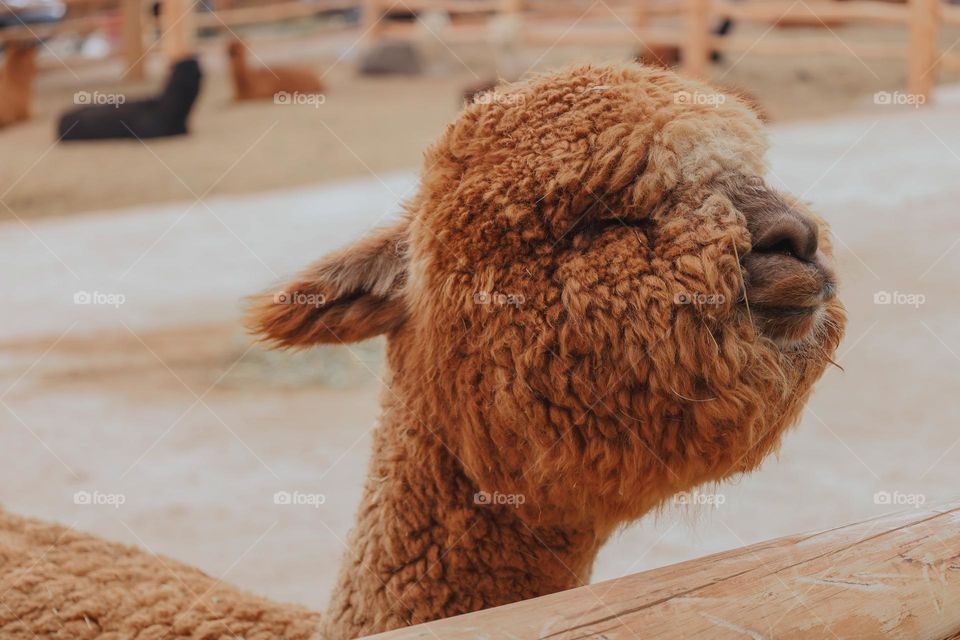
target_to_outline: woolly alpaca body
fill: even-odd
[[[73,640],[102,640],[134,637],[140,640],[188,638],[244,638],[248,640],[308,640],[316,629],[319,615],[297,606],[277,604],[223,584],[198,570],[133,547],[112,543],[57,525],[49,524],[0,511],[0,591],[4,607],[0,607],[0,638],[9,639],[63,638]]]
[[[506,88],[504,93],[468,106],[426,155],[420,190],[399,221],[320,261],[284,287],[288,295],[266,294],[251,309],[251,326],[268,340],[285,348],[354,341],[386,333],[389,373],[366,486],[333,597],[320,625],[320,636],[331,640],[360,636],[550,593],[587,582],[597,551],[616,527],[640,517],[675,493],[755,469],[778,445],[783,432],[792,425],[843,334],[844,313],[836,298],[826,226],[799,204],[763,184],[765,141],[758,118],[736,99],[678,100],[677,95],[717,92],[664,71],[628,66],[574,69]],[[124,576],[120,598],[133,598],[140,576]],[[257,601],[276,620],[302,613]],[[177,609],[149,613],[169,625]],[[508,501],[477,499],[477,495],[512,496]]]
[[[322,92],[324,88],[318,76],[309,69],[285,66],[272,66],[268,68],[251,68],[247,65],[245,44],[236,40],[228,45],[235,100],[273,99],[276,94],[285,92],[292,94],[296,93],[311,94]]]
[[[11,125],[16,122],[29,119],[31,110],[32,95],[32,84],[36,69],[36,48],[33,44],[12,42],[7,45],[5,66],[0,76],[0,128]]]

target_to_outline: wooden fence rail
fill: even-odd
[[[518,39],[523,44],[553,45],[560,43],[585,45],[623,43],[676,46],[682,53],[683,72],[696,77],[707,77],[712,51],[746,51],[752,54],[791,55],[826,54],[902,60],[907,69],[909,93],[923,97],[921,104],[928,103],[939,68],[960,67],[960,56],[948,50],[941,52],[938,42],[941,25],[960,25],[960,8],[938,0],[907,0],[902,5],[869,0],[791,2],[787,0],[613,0],[603,3],[583,3],[560,0],[478,0],[477,7],[490,16],[511,16]],[[785,38],[768,32],[758,39],[747,36],[715,37],[711,29],[719,18],[764,25],[803,25],[826,28],[823,36]],[[844,42],[827,26],[853,23],[874,23],[904,28],[906,43]],[[390,0],[365,0],[365,12],[372,42],[387,37],[403,37],[414,32],[409,24],[390,29],[380,20],[390,6],[407,8]],[[419,11],[445,11],[453,15],[462,10],[462,0],[410,0]],[[463,25],[460,36],[447,33],[450,43],[485,37],[486,32],[475,24]],[[668,21],[656,25],[654,19]]]
[[[745,51],[753,55],[792,55],[819,54],[900,59],[906,67],[909,93],[925,97],[920,103],[928,103],[939,69],[960,68],[960,52],[939,49],[938,39],[942,26],[960,27],[960,8],[941,0],[907,0],[901,4],[869,0],[791,2],[787,0],[610,0],[600,4],[563,0],[289,0],[285,2],[212,11],[169,23],[163,37],[173,43],[157,48],[172,56],[192,41],[195,28],[215,29],[294,18],[334,10],[359,9],[363,17],[358,26],[349,27],[371,47],[380,39],[424,36],[412,23],[385,21],[391,12],[442,12],[454,18],[437,35],[449,43],[486,40],[493,46],[504,46],[489,30],[490,20],[508,20],[511,26],[507,30],[518,43],[551,46],[560,43],[590,45],[619,43],[675,46],[682,51],[682,71],[693,76],[707,77],[712,51]],[[720,17],[759,25],[796,24],[825,27],[838,24],[875,23],[904,28],[905,43],[844,42],[833,31],[819,36],[785,38],[769,31],[760,39],[737,35],[722,38],[714,36],[711,28]],[[142,76],[145,53],[144,32],[155,28],[144,24],[147,0],[115,0],[114,10],[122,12],[124,23],[122,43],[130,77]],[[52,38],[67,32],[88,32],[97,26],[97,16],[86,16],[59,24],[0,30],[2,40],[36,34]],[[172,9],[167,15],[182,15],[178,7],[190,7],[181,0],[160,0]]]
[[[491,609],[373,636],[378,640],[459,640],[487,638],[570,640],[587,638],[610,640],[681,638],[702,639],[747,638],[901,638],[915,640],[940,640],[960,638],[960,499],[948,503],[908,511],[812,534],[790,536],[630,576]]]

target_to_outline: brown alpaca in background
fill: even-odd
[[[283,288],[258,298],[249,318],[253,329],[273,344],[294,349],[386,335],[388,375],[364,493],[330,604],[324,617],[256,598],[175,563],[185,581],[170,581],[165,562],[143,551],[70,533],[71,545],[53,544],[64,532],[53,526],[0,513],[0,593],[9,593],[0,612],[0,629],[16,627],[26,637],[53,635],[91,640],[137,637],[300,639],[316,630],[327,640],[345,639],[540,596],[587,583],[598,551],[615,530],[684,491],[757,469],[798,415],[842,337],[845,315],[836,293],[827,225],[793,199],[764,184],[766,139],[757,115],[735,97],[659,69],[631,65],[575,68],[499,88],[495,99],[474,101],[427,152],[418,192],[398,221],[322,259]],[[703,102],[675,99],[679,94],[710,96]]]
[[[26,120],[30,117],[30,112],[32,95],[32,84],[36,69],[36,48],[33,42],[16,41],[7,43],[5,54],[5,65],[0,77],[0,127],[4,127],[16,122]]]
[[[279,93],[296,94],[313,94],[322,92],[324,88],[317,74],[305,67],[278,66],[251,68],[247,65],[247,47],[241,40],[233,40],[228,45],[235,99],[240,100],[273,99]]]
[[[681,52],[680,47],[675,45],[655,44],[644,44],[638,50],[635,55],[636,61],[649,66],[654,66],[669,69],[679,66],[681,59]]]

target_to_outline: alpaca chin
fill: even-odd
[[[769,314],[763,309],[755,308],[750,312],[756,329],[758,333],[770,339],[781,351],[795,351],[812,342],[818,333],[817,328],[825,321],[826,313],[821,306],[807,311],[790,312],[786,316],[779,313]]]
[[[790,322],[779,322],[775,329],[771,329],[771,320],[757,314],[755,309],[751,314],[756,331],[771,341],[778,350],[788,355],[812,350],[830,357],[839,342],[845,320],[842,307],[831,302],[820,306],[805,315],[796,317]]]

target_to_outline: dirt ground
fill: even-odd
[[[0,133],[0,194],[21,219],[0,221],[0,443],[0,505],[13,511],[57,521],[195,564],[213,575],[269,597],[321,608],[328,597],[361,491],[381,388],[383,342],[320,349],[301,355],[267,353],[252,345],[239,326],[240,300],[350,239],[388,215],[415,183],[413,169],[423,147],[456,112],[460,87],[473,76],[453,59],[449,75],[379,81],[355,78],[348,63],[333,67],[327,109],[230,104],[224,78],[210,59],[207,86],[190,137],[142,146],[135,142],[51,147],[53,118],[75,89],[56,73],[41,80],[38,119]],[[956,281],[960,260],[956,203],[960,198],[960,91],[945,89],[940,104],[926,112],[870,104],[871,92],[903,87],[901,67],[871,62],[879,81],[852,58],[827,69],[810,58],[763,62],[746,58],[724,77],[754,93],[779,122],[772,128],[771,181],[801,196],[832,223],[850,325],[835,368],[826,373],[799,426],[786,439],[780,455],[749,476],[703,492],[723,502],[700,508],[670,507],[620,532],[602,551],[592,578],[602,580],[782,535],[831,527],[892,510],[954,497],[960,454],[960,405],[956,397],[960,343]],[[127,302],[117,307],[74,304],[78,291],[123,292]],[[317,507],[274,504],[275,491],[321,492],[326,500]],[[77,491],[124,496],[119,506],[78,504]],[[87,89],[114,87],[101,70],[82,85]],[[289,59],[290,53],[278,50],[269,60]],[[317,51],[318,68],[332,53]],[[824,118],[852,108],[854,115]]]
[[[423,150],[458,112],[464,87],[502,75],[513,76],[527,69],[538,71],[576,62],[624,60],[631,56],[634,46],[591,48],[563,45],[524,49],[505,62],[495,63],[491,48],[480,45],[439,45],[434,41],[427,49],[428,73],[412,78],[371,78],[355,73],[356,41],[347,35],[314,35],[279,41],[273,36],[258,42],[255,32],[249,41],[255,53],[250,62],[308,64],[323,74],[328,86],[323,105],[276,105],[271,102],[237,104],[232,102],[222,39],[201,45],[205,84],[191,123],[191,135],[141,144],[135,141],[54,144],[57,115],[72,106],[76,90],[133,97],[156,91],[164,74],[155,55],[146,82],[121,84],[119,63],[70,70],[49,59],[52,70],[39,78],[36,94],[36,116],[30,122],[0,131],[0,194],[7,207],[0,207],[0,219],[57,216],[213,195],[242,194],[352,177],[368,177],[392,170],[418,168]],[[821,117],[869,107],[874,91],[905,90],[906,62],[861,59],[853,55],[779,56],[730,54],[712,68],[712,81],[749,93],[777,123]],[[849,42],[903,41],[903,33],[888,28],[837,28],[833,33]],[[828,36],[828,32],[810,29],[764,30],[738,27],[738,35],[758,38]],[[944,49],[960,37],[960,31],[943,33]],[[960,76],[941,74],[943,82]]]

